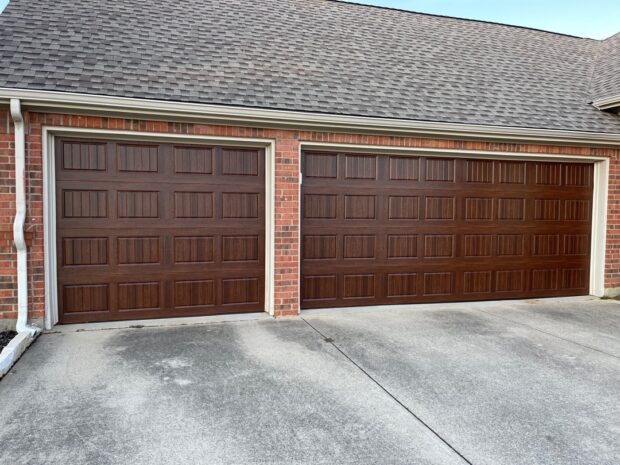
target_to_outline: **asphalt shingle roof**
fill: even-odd
[[[600,43],[592,79],[591,95],[596,99],[618,96],[620,95],[620,32]]]
[[[594,81],[600,53],[613,53],[613,57],[602,57],[610,63],[620,63],[620,49],[603,42],[524,28],[324,0],[186,0],[179,2],[160,0],[12,0],[0,19],[0,87],[47,90],[129,97],[444,122],[620,133],[620,116],[599,111],[589,104],[594,96],[618,85],[617,74]]]

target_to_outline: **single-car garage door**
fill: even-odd
[[[264,153],[263,149],[97,140],[57,139],[55,147],[56,161],[57,266],[59,318],[64,323],[257,311],[264,310],[264,239],[265,224],[264,201],[265,184]]]
[[[592,164],[401,156],[349,153],[305,152],[303,156],[301,302],[302,308],[556,296],[588,294],[589,282],[593,169]]]

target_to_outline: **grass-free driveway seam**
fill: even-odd
[[[302,317],[301,319],[325,340],[324,341],[330,344],[344,357],[358,369],[401,407],[407,412],[443,443],[469,465],[474,465],[471,461],[467,459],[464,455],[445,439],[427,423],[408,407],[404,404],[394,395],[362,367],[358,364],[337,345],[334,340],[323,333],[305,319]]]

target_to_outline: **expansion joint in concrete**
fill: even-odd
[[[335,341],[330,337],[323,333],[304,318],[300,318],[313,330],[322,337],[325,342],[330,344],[344,357],[385,393],[395,402],[448,448],[462,459],[467,465],[473,465],[473,463],[469,460],[459,451],[427,423],[401,401],[361,366],[357,363],[337,345]]]

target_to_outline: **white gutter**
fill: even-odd
[[[28,324],[28,283],[27,260],[27,249],[24,234],[24,229],[26,214],[25,171],[25,139],[24,122],[19,99],[10,99],[10,112],[14,123],[15,143],[15,190],[16,212],[13,226],[14,242],[17,252],[18,315],[16,329],[17,333],[26,333],[30,336],[35,336],[39,329]]]
[[[183,120],[187,120],[272,127],[271,126],[316,130],[368,132],[404,135],[426,135],[431,136],[506,140],[589,145],[620,145],[620,134],[558,130],[521,128],[497,126],[421,121],[387,118],[366,117],[254,108],[248,107],[190,103],[73,93],[5,88],[0,88],[0,103],[15,98],[21,99],[23,106],[33,110],[67,113],[71,111],[92,112],[108,114],[118,117],[126,115]]]
[[[591,104],[600,110],[605,110],[620,107],[620,94],[609,97],[603,98],[595,100]]]

